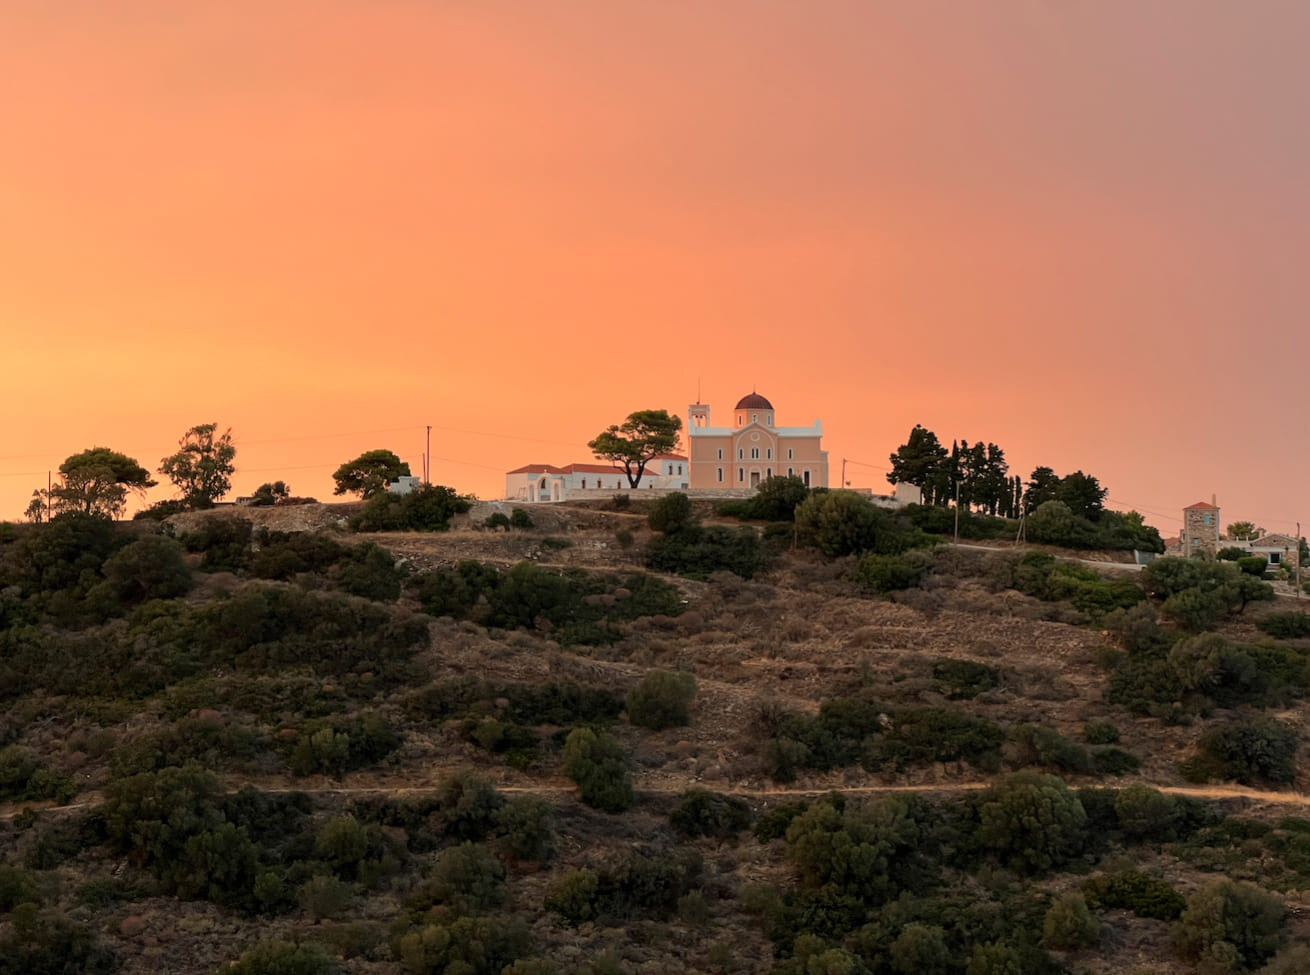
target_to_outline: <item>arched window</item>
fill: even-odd
[[[585,490],[587,485],[586,484],[586,480],[584,477],[581,481],[581,489]]]

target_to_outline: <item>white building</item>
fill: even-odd
[[[561,501],[566,499],[572,490],[609,490],[621,492],[631,490],[624,470],[608,464],[576,463],[561,467],[547,464],[529,464],[506,473],[505,499],[532,502]],[[683,455],[659,455],[647,464],[638,489],[687,490],[689,481],[688,460]]]

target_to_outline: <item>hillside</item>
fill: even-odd
[[[35,526],[0,535],[1,794],[0,941],[33,972],[57,954],[91,971],[210,973],[269,939],[312,946],[242,971],[591,972],[1172,972],[1258,970],[1268,957],[1310,944],[1310,804],[1295,751],[1304,735],[1310,644],[1303,635],[1274,640],[1255,623],[1298,606],[1254,597],[1196,637],[1181,633],[1141,596],[1137,571],[1031,557],[1003,546],[940,547],[904,555],[916,578],[879,596],[857,556],[829,558],[766,530],[774,555],[751,580],[720,570],[698,579],[647,570],[647,512],[581,504],[532,507],[530,528],[487,530],[493,503],[456,517],[449,532],[352,535],[340,526],[354,506],[233,509],[177,516],[160,536],[148,524]],[[1224,766],[1215,740],[1267,734]],[[704,508],[698,517],[730,534],[744,530]],[[1242,909],[1255,919],[1235,933],[1221,919]],[[1258,885],[1207,890],[1221,876]],[[1221,918],[1199,935],[1205,909]]]

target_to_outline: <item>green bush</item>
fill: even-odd
[[[1020,766],[1041,766],[1073,773],[1087,773],[1093,769],[1093,758],[1083,747],[1071,742],[1054,730],[1036,725],[1025,723],[1014,726],[1009,736],[1015,751],[1015,763]]]
[[[193,583],[191,572],[184,560],[182,546],[172,539],[157,535],[147,535],[117,551],[106,560],[103,566],[103,573],[117,600],[125,605],[134,605],[152,599],[170,599],[184,595],[191,590]]]
[[[472,507],[469,498],[460,496],[451,488],[438,485],[427,485],[406,495],[396,495],[383,491],[369,499],[364,510],[350,518],[348,524],[353,531],[364,532],[397,531],[446,531],[453,516],[467,512]]]
[[[449,837],[466,841],[481,841],[496,825],[497,817],[505,803],[505,799],[485,778],[468,769],[460,769],[443,780],[437,791],[437,795],[443,831]]]
[[[510,519],[510,524],[513,528],[522,530],[531,529],[535,526],[533,520],[526,510],[520,507],[515,507],[511,510]]]
[[[1120,732],[1115,724],[1108,722],[1088,722],[1084,727],[1084,741],[1090,745],[1110,745],[1117,744],[1120,739]]]
[[[23,903],[13,910],[8,932],[0,936],[0,972],[4,975],[61,975],[74,972],[80,975],[108,975],[118,969],[121,960],[109,949],[101,945],[92,929],[72,922],[59,915],[40,912],[35,904]]]
[[[452,975],[498,975],[529,952],[531,940],[523,923],[489,916],[445,918],[427,921],[426,916],[407,928],[404,924],[393,925],[392,956],[399,961],[405,971],[417,973],[445,973]]]
[[[769,555],[757,532],[747,526],[735,530],[722,526],[705,527],[692,524],[679,531],[658,535],[648,544],[646,566],[657,571],[672,573],[703,581],[716,571],[728,571],[748,580],[767,566]]]
[[[1240,570],[1246,574],[1253,575],[1259,578],[1263,578],[1266,571],[1269,567],[1268,560],[1261,556],[1255,555],[1253,556],[1245,556],[1237,560],[1237,564]]]
[[[1025,870],[1047,870],[1066,863],[1081,852],[1087,840],[1087,815],[1077,796],[1070,792],[1060,778],[1023,770],[1006,778],[983,794],[979,802],[980,823],[976,835],[983,846],[992,850],[1013,868]]]
[[[1180,917],[1186,905],[1186,900],[1166,881],[1138,871],[1122,871],[1102,875],[1085,881],[1081,889],[1089,904],[1098,909],[1126,909],[1140,917],[1171,921]]]
[[[686,725],[690,719],[690,705],[696,693],[695,677],[691,673],[654,670],[646,673],[641,680],[626,696],[626,707],[629,720],[632,724],[653,730]]]
[[[511,797],[495,814],[496,845],[503,855],[513,860],[544,862],[551,858],[555,851],[555,831],[553,823],[554,808],[548,802],[530,794]]]
[[[332,975],[339,970],[322,945],[312,942],[295,943],[278,940],[263,941],[244,952],[238,960],[220,968],[215,975]]]
[[[933,679],[942,684],[948,698],[952,700],[967,700],[975,698],[980,694],[1000,686],[1002,679],[1002,672],[996,668],[974,661],[945,658],[934,663],[932,670]]]
[[[600,883],[598,874],[590,868],[568,870],[552,883],[546,894],[543,907],[560,915],[571,924],[576,925],[595,919],[597,913]]]
[[[505,871],[498,860],[482,845],[469,842],[441,851],[433,865],[429,888],[442,903],[449,904],[466,913],[485,911],[500,904],[504,898]]]
[[[503,528],[509,530],[511,526],[510,518],[502,512],[497,511],[488,516],[483,523],[484,527],[495,530]]]
[[[356,716],[313,720],[302,725],[287,757],[288,766],[295,775],[327,774],[339,777],[346,772],[374,765],[399,748],[400,739],[385,718],[373,711],[365,711]]]
[[[868,555],[861,560],[854,573],[855,581],[866,588],[878,593],[884,593],[915,588],[930,569],[930,559],[921,552],[910,552],[903,555]]]
[[[1133,773],[1139,770],[1142,763],[1135,755],[1115,747],[1093,749],[1091,756],[1094,769],[1100,774],[1119,776]]]
[[[1208,971],[1235,972],[1256,968],[1274,955],[1280,945],[1286,910],[1281,900],[1252,884],[1221,879],[1212,881],[1188,897],[1187,906],[1173,930],[1174,943],[1184,957],[1193,961],[1204,961]]]
[[[752,818],[751,810],[746,801],[738,797],[719,794],[702,788],[694,788],[685,792],[670,815],[670,824],[678,835],[687,838],[707,836],[722,839],[735,839],[740,832],[750,827]]]
[[[632,807],[636,800],[631,778],[623,751],[616,741],[603,731],[599,734],[589,728],[575,728],[567,737],[563,751],[563,772],[579,786],[582,801],[588,805],[606,812],[617,813]]]
[[[1287,725],[1272,719],[1256,721],[1233,722],[1213,727],[1204,732],[1198,742],[1198,754],[1188,765],[1189,778],[1196,775],[1234,780],[1247,785],[1259,782],[1282,784],[1293,782],[1296,776],[1296,758],[1299,742],[1296,732]]]
[[[77,793],[76,785],[65,775],[43,767],[31,750],[17,745],[10,745],[0,750],[0,801],[54,799],[61,805],[66,804]]]
[[[5,864],[0,864],[0,913],[9,913],[20,904],[27,903],[39,904],[41,900],[39,895],[35,877],[26,870]]]
[[[1257,626],[1265,633],[1277,639],[1294,639],[1310,636],[1310,613],[1299,611],[1289,611],[1269,614],[1257,622]]]
[[[1061,895],[1052,903],[1043,920],[1043,943],[1047,946],[1062,950],[1077,950],[1094,944],[1100,932],[1100,924],[1089,909],[1083,895],[1077,892],[1070,892]]]
[[[816,490],[794,509],[798,535],[803,543],[814,547],[830,558],[869,552],[895,552],[896,547],[892,540],[900,531],[892,515],[857,493],[845,490]]]
[[[656,500],[649,507],[647,518],[648,525],[652,531],[669,534],[683,531],[693,524],[691,501],[685,493],[674,492]]]

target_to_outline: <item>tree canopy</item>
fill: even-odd
[[[135,459],[105,447],[93,447],[67,458],[59,467],[60,482],[50,489],[50,498],[53,508],[60,513],[75,512],[116,519],[124,511],[128,490],[141,492],[157,483]],[[29,505],[29,517],[34,508]]]
[[[188,506],[195,508],[209,508],[230,490],[236,452],[229,429],[218,435],[216,422],[191,427],[181,438],[178,452],[161,459],[159,471],[171,480]]]
[[[677,449],[682,422],[680,417],[670,415],[666,410],[645,410],[631,413],[622,425],[612,425],[587,444],[597,458],[607,460],[623,470],[631,488],[637,488],[647,465],[653,458]]]
[[[336,484],[334,495],[358,493],[362,499],[367,500],[386,490],[387,485],[402,476],[411,476],[410,465],[392,451],[385,449],[374,449],[342,464],[332,476]]]

